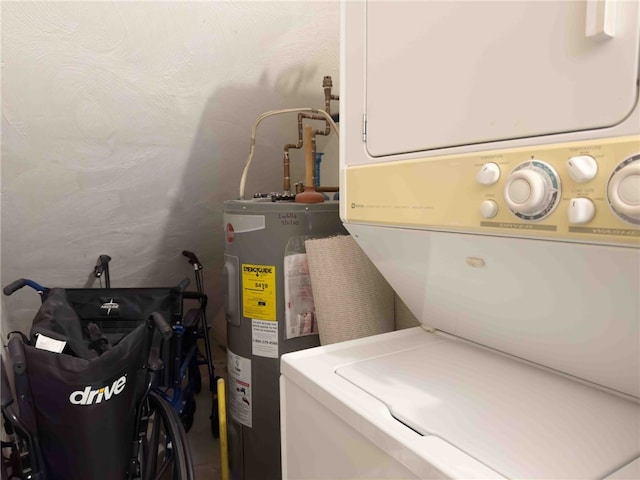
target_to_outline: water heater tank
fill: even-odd
[[[320,345],[309,275],[304,250],[304,239],[346,234],[339,216],[338,202],[307,204],[258,200],[231,200],[224,203],[224,220],[226,241],[224,274],[225,310],[227,325],[229,421],[228,425],[230,468],[232,478],[238,480],[281,479],[279,395],[279,359],[282,354]]]

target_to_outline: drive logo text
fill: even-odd
[[[93,391],[91,386],[87,386],[82,390],[77,390],[70,394],[69,399],[70,402],[75,405],[85,405],[98,404],[104,401],[106,401],[119,394],[124,390],[126,383],[126,375],[124,375],[111,384],[94,390]]]

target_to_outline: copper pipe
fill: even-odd
[[[289,154],[288,150],[285,150],[284,155],[283,161],[284,169],[284,180],[283,185],[285,193],[290,193],[291,186],[290,181],[290,161]]]
[[[320,203],[324,202],[324,195],[315,191],[313,183],[314,158],[312,155],[312,145],[315,143],[312,135],[312,126],[307,124],[305,127],[305,179],[306,183],[304,192],[297,194],[295,198],[295,203]]]
[[[323,79],[323,87],[325,99],[325,110],[329,115],[331,114],[330,110],[330,106],[332,85],[332,80],[331,76],[325,76]]]
[[[283,160],[284,166],[284,182],[283,180],[284,193],[290,193],[291,186],[290,179],[290,159],[289,150],[293,148],[296,149],[301,149],[303,145],[303,118],[314,120],[321,120],[325,122],[325,130],[313,130],[312,143],[312,154],[315,159],[316,147],[315,135],[329,136],[331,130],[331,126],[324,116],[316,114],[303,113],[299,113],[297,118],[298,122],[298,142],[295,144],[286,144],[284,148],[284,156]],[[325,111],[331,116],[330,100],[339,100],[339,97],[331,94],[332,84],[332,79],[330,75],[323,78],[323,87],[325,99]]]
[[[285,194],[291,192],[290,178],[289,151],[291,148],[300,149],[302,146],[302,115],[300,112],[297,117],[298,121],[298,144],[286,144],[284,148],[284,177],[283,188]]]
[[[321,120],[326,122],[328,128],[330,129],[330,125],[326,120],[324,116],[316,114],[299,113],[297,118],[298,128],[298,144],[287,144],[284,148],[284,161],[286,162],[290,159],[289,150],[293,148],[296,149],[301,149],[303,145],[303,119],[305,118],[315,120]],[[284,164],[284,180],[283,185],[285,193],[289,193],[291,188],[290,181],[286,181],[290,176],[290,169],[289,164]],[[315,147],[315,136],[314,134],[313,148],[312,153],[315,159],[316,148]],[[325,134],[321,132],[320,134]]]
[[[325,187],[319,186],[321,187],[316,187],[316,191],[321,192],[337,192],[339,191],[339,187],[335,187],[329,186]]]
[[[311,137],[311,157],[313,160],[314,165],[313,165],[311,173],[311,178],[312,182],[311,185],[315,187],[316,183],[315,170],[315,161],[317,149],[316,146],[316,136],[314,131]]]

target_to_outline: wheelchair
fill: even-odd
[[[101,333],[96,337],[96,323],[84,324],[70,299],[72,291],[60,288],[43,289],[43,301],[34,319],[28,337],[20,332],[11,332],[4,357],[0,357],[1,395],[0,403],[6,437],[2,443],[2,478],[9,480],[146,480],[157,479],[194,480],[193,466],[183,425],[177,413],[154,388],[162,374],[162,363],[158,346],[159,341],[168,342],[175,332],[162,313],[155,311],[139,319],[130,331],[111,340]]]
[[[205,364],[207,368],[209,390],[212,397],[212,408],[210,418],[212,436],[219,438],[219,425],[217,391],[216,383],[219,377],[215,377],[209,337],[209,326],[206,315],[207,296],[204,292],[204,282],[203,265],[193,252],[185,250],[181,252],[194,269],[196,291],[185,291],[190,282],[187,277],[175,289],[143,289],[135,288],[115,289],[111,287],[109,264],[111,257],[107,255],[100,255],[94,269],[94,276],[104,282],[104,287],[101,291],[103,300],[116,298],[118,302],[125,303],[125,309],[140,308],[147,312],[156,309],[162,309],[171,320],[171,324],[174,334],[172,341],[161,344],[162,358],[165,363],[164,374],[159,385],[155,390],[162,397],[177,411],[187,432],[191,429],[196,406],[194,395],[201,392],[202,381],[199,367]],[[108,321],[100,323],[102,330],[111,334],[132,329],[126,325]],[[95,295],[95,289],[79,289],[76,294],[80,297],[75,303],[86,306]],[[82,314],[95,320],[97,316],[95,309]],[[204,351],[199,350],[198,343],[201,339],[204,344]],[[184,308],[189,302],[191,307],[184,314]]]
[[[175,287],[165,288],[112,288],[109,269],[110,255],[100,255],[92,273],[100,282],[100,288],[65,288],[67,301],[79,316],[80,327],[89,340],[103,349],[109,348],[138,326],[140,319],[146,318],[153,312],[157,312],[170,322],[173,333],[171,340],[160,342],[157,346],[164,368],[153,390],[159,396],[165,399],[178,414],[187,433],[192,426],[196,407],[195,394],[200,393],[202,386],[200,366],[206,364],[212,401],[211,419],[211,431],[214,438],[219,438],[219,426],[216,382],[218,378],[214,374],[209,337],[209,327],[206,316],[207,296],[204,292],[203,266],[194,253],[186,250],[181,253],[186,257],[194,270],[197,291],[186,291],[190,282],[187,277]],[[9,295],[26,286],[36,291],[44,302],[50,290],[31,280],[22,278],[3,288],[4,295]],[[204,344],[204,353],[200,350],[198,344],[202,340]],[[189,303],[191,307],[184,313],[185,307]]]

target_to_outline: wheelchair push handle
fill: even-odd
[[[10,296],[16,291],[26,286],[28,286],[35,290],[41,294],[49,290],[34,281],[25,278],[21,278],[11,283],[3,288],[3,292],[6,296]]]
[[[111,256],[104,254],[100,254],[94,268],[94,277],[99,279],[104,276],[105,284],[105,288],[111,288],[109,269],[109,265],[108,265],[111,260]]]
[[[108,255],[104,255],[104,254],[99,256],[95,266],[94,269],[94,274],[96,278],[100,277],[106,270],[108,273],[108,264],[111,260],[111,257]]]
[[[170,325],[159,312],[154,312],[150,314],[150,318],[153,322],[155,326],[161,334],[165,340],[169,340],[172,337],[173,333],[172,327]]]
[[[190,264],[193,265],[194,269],[198,270],[202,269],[202,265],[196,255],[192,252],[187,250],[183,250],[182,255],[186,257],[189,261]]]
[[[203,271],[203,266],[200,262],[196,255],[192,252],[187,250],[183,250],[182,254],[189,259],[189,263],[194,267],[195,273],[194,272],[196,283],[197,291],[202,294],[204,293],[204,287],[203,282],[204,278]]]

